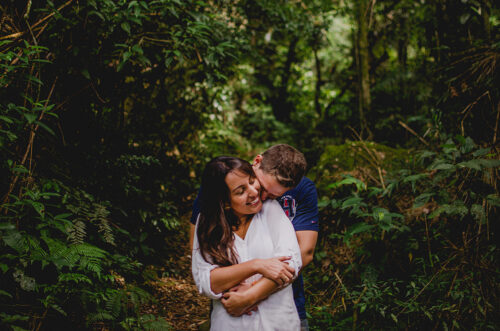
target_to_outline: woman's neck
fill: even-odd
[[[251,223],[253,219],[254,214],[249,214],[251,215],[244,215],[240,217],[239,218],[240,223],[238,227],[237,228],[233,227],[233,232],[237,234],[240,238],[245,239],[246,234]]]

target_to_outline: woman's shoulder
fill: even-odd
[[[279,202],[273,199],[269,199],[263,202],[263,207],[261,211],[261,212],[263,216],[266,220],[268,222],[280,222],[284,220],[288,220]]]
[[[263,213],[267,213],[272,212],[276,210],[282,210],[280,205],[279,202],[274,199],[267,199],[267,200],[263,202],[263,206],[261,212]]]

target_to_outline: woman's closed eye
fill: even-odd
[[[242,186],[239,187],[234,190],[233,191],[234,194],[237,195],[241,195],[245,192],[245,188]]]

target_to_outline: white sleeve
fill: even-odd
[[[222,293],[216,294],[211,290],[210,275],[211,271],[220,266],[213,264],[209,263],[203,259],[199,246],[197,235],[197,226],[196,226],[194,238],[193,242],[192,263],[192,275],[198,289],[199,293],[216,300],[222,298]]]
[[[274,246],[274,256],[291,256],[291,258],[288,262],[295,270],[295,277],[297,277],[302,266],[301,253],[298,243],[295,231],[291,222],[285,214],[279,203],[276,200],[266,201],[265,206],[266,210],[264,214],[267,219],[266,220]]]

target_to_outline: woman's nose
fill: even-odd
[[[250,193],[253,195],[251,196],[255,195],[259,195],[260,187],[259,187],[256,185],[251,185],[250,188]]]

